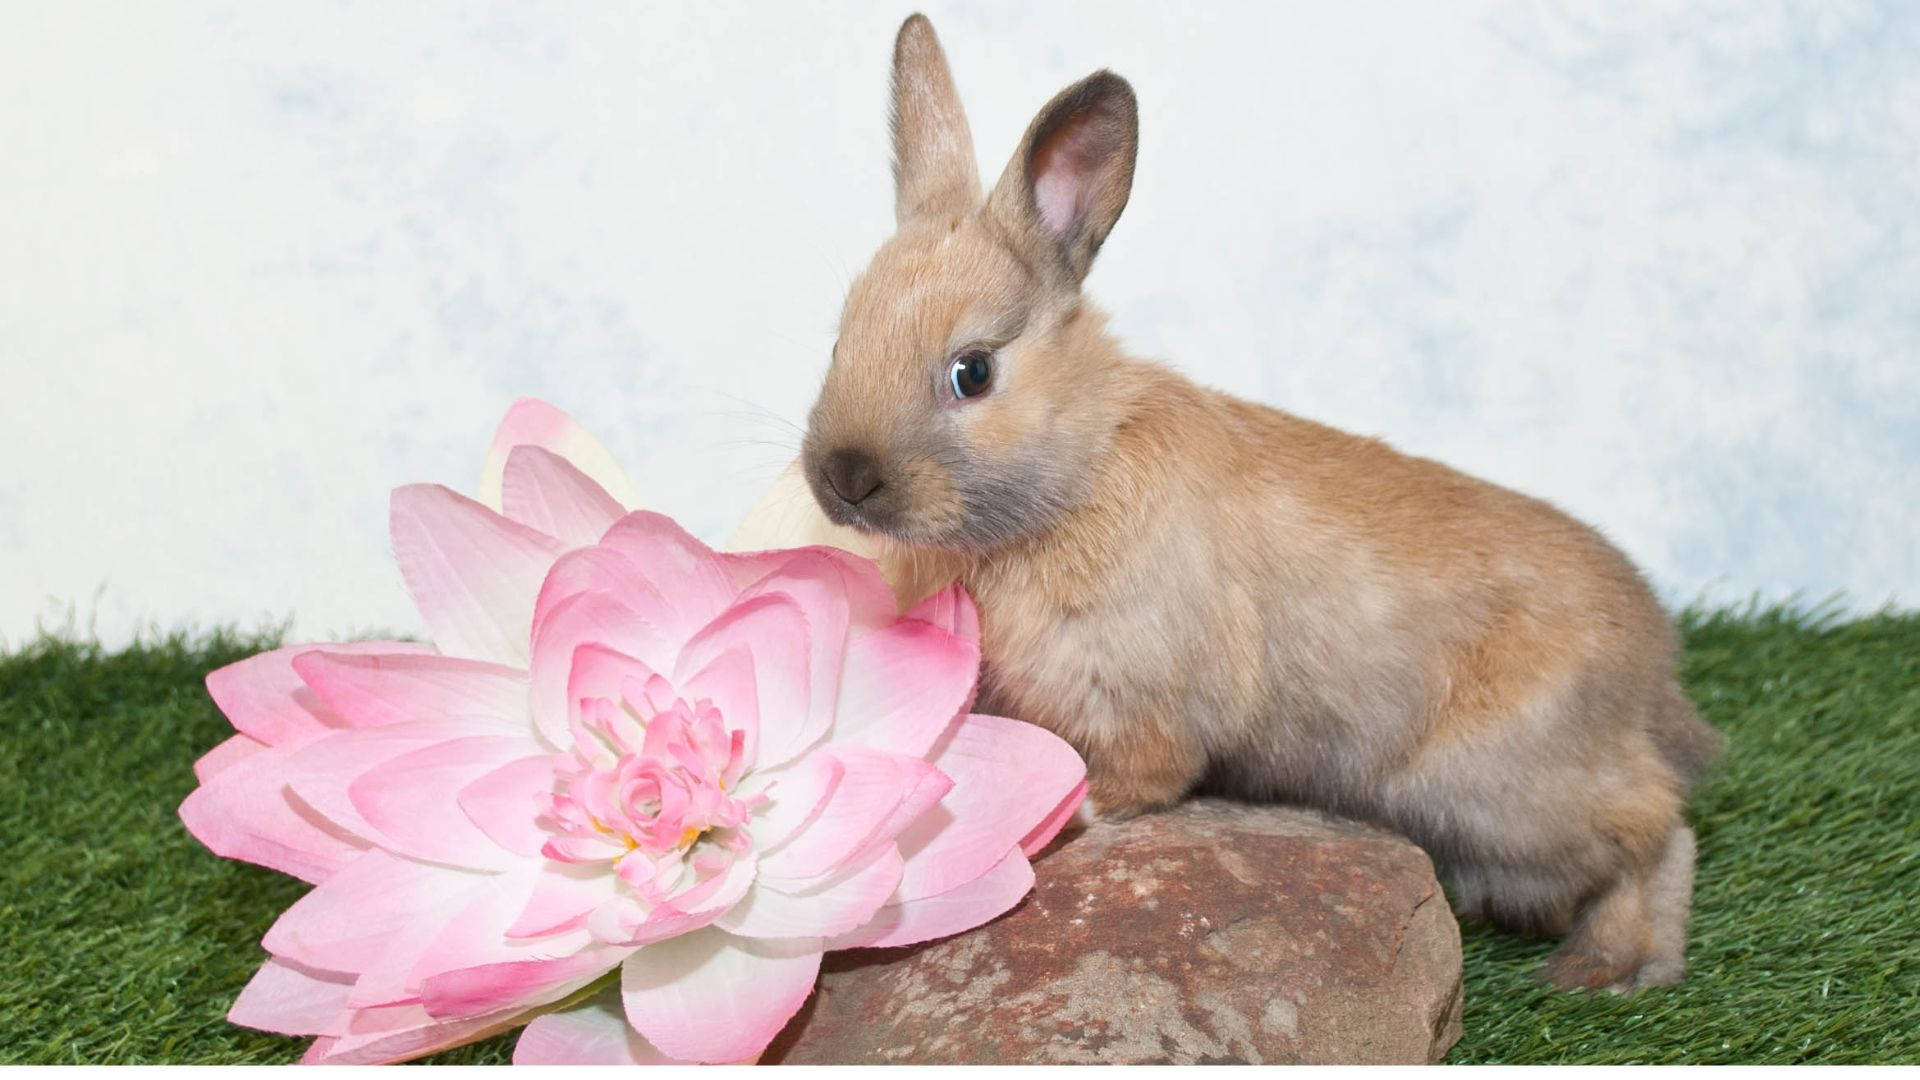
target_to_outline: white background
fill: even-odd
[[[18,646],[40,624],[117,642],[140,630],[291,619],[303,638],[417,628],[385,548],[386,490],[423,479],[470,489],[493,424],[516,396],[541,395],[582,418],[630,468],[646,500],[717,542],[787,457],[821,374],[844,287],[892,225],[884,117],[888,51],[904,5],[7,4],[0,58],[0,641]],[[928,5],[953,62],[989,178],[1034,110],[1060,86],[1102,65],[1130,77],[1142,101],[1142,152],[1132,201],[1088,285],[1133,347],[1219,387],[1390,441],[1556,502],[1604,529],[1647,569],[1669,602],[1845,594],[1855,610],[1920,598],[1920,4],[1695,2],[1674,5],[1530,3]]]

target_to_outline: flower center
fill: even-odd
[[[706,849],[727,862],[751,846],[743,825],[766,797],[738,798],[731,794],[744,770],[744,734],[728,728],[718,710],[706,699],[690,702],[669,693],[664,685],[649,685],[626,694],[620,702],[595,697],[581,701],[575,727],[574,766],[559,771],[559,785],[541,822],[556,834],[544,851],[549,857],[570,862],[613,862],[620,877],[647,899],[658,900],[673,894],[712,859],[701,856]]]

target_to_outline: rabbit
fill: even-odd
[[[978,602],[982,656],[980,706],[1047,726],[1083,753],[1096,812],[1123,819],[1202,792],[1309,805],[1393,828],[1428,851],[1460,915],[1564,938],[1541,972],[1555,985],[1629,990],[1682,977],[1696,847],[1683,813],[1689,788],[1720,748],[1720,735],[1698,717],[1677,682],[1675,631],[1636,567],[1596,532],[1545,503],[1366,439],[1203,387],[1122,349],[1080,286],[1129,199],[1139,125],[1129,83],[1104,69],[1064,89],[1038,112],[994,187],[982,197],[967,121],[932,24],[915,14],[900,28],[893,56],[892,121],[897,230],[849,289],[827,373],[802,441],[799,468],[826,519],[864,539],[906,595],[958,578]]]

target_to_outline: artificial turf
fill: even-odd
[[[1692,813],[1701,846],[1689,977],[1683,985],[1627,997],[1549,992],[1532,975],[1551,945],[1469,928],[1465,936],[1466,1031],[1449,1062],[1684,1063],[1920,1062],[1920,783],[1920,614],[1883,614],[1846,622],[1787,609],[1686,614],[1685,683],[1706,717],[1730,736],[1730,750],[1697,792]],[[230,730],[200,685],[205,671],[272,645],[271,635],[173,638],[117,651],[46,639],[0,660],[0,851],[0,1063],[273,1063],[297,1058],[302,1042],[228,1026],[222,1015],[262,958],[256,942],[305,885],[270,871],[215,858],[184,833],[174,809],[194,784],[190,763]],[[485,1064],[508,1059],[511,1034],[434,1059]]]

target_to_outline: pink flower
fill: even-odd
[[[387,642],[281,648],[213,672],[207,686],[238,732],[195,764],[201,782],[179,811],[189,830],[216,853],[285,871],[315,884],[265,935],[269,958],[232,1007],[231,1021],[274,1032],[318,1035],[305,1060],[336,1063],[400,1061],[524,1024],[516,1062],[712,1062],[755,1058],[805,1001],[826,949],[917,943],[978,926],[1014,906],[1033,883],[1028,858],[1054,835],[1084,795],[1083,764],[1061,740],[1027,723],[967,713],[978,668],[978,621],[966,593],[949,586],[902,616],[873,563],[832,547],[716,554],[659,514],[623,511],[627,483],[598,444],[550,406],[522,401],[501,425],[482,485],[505,514],[436,486],[401,487],[391,503],[394,551],[434,646]]]

